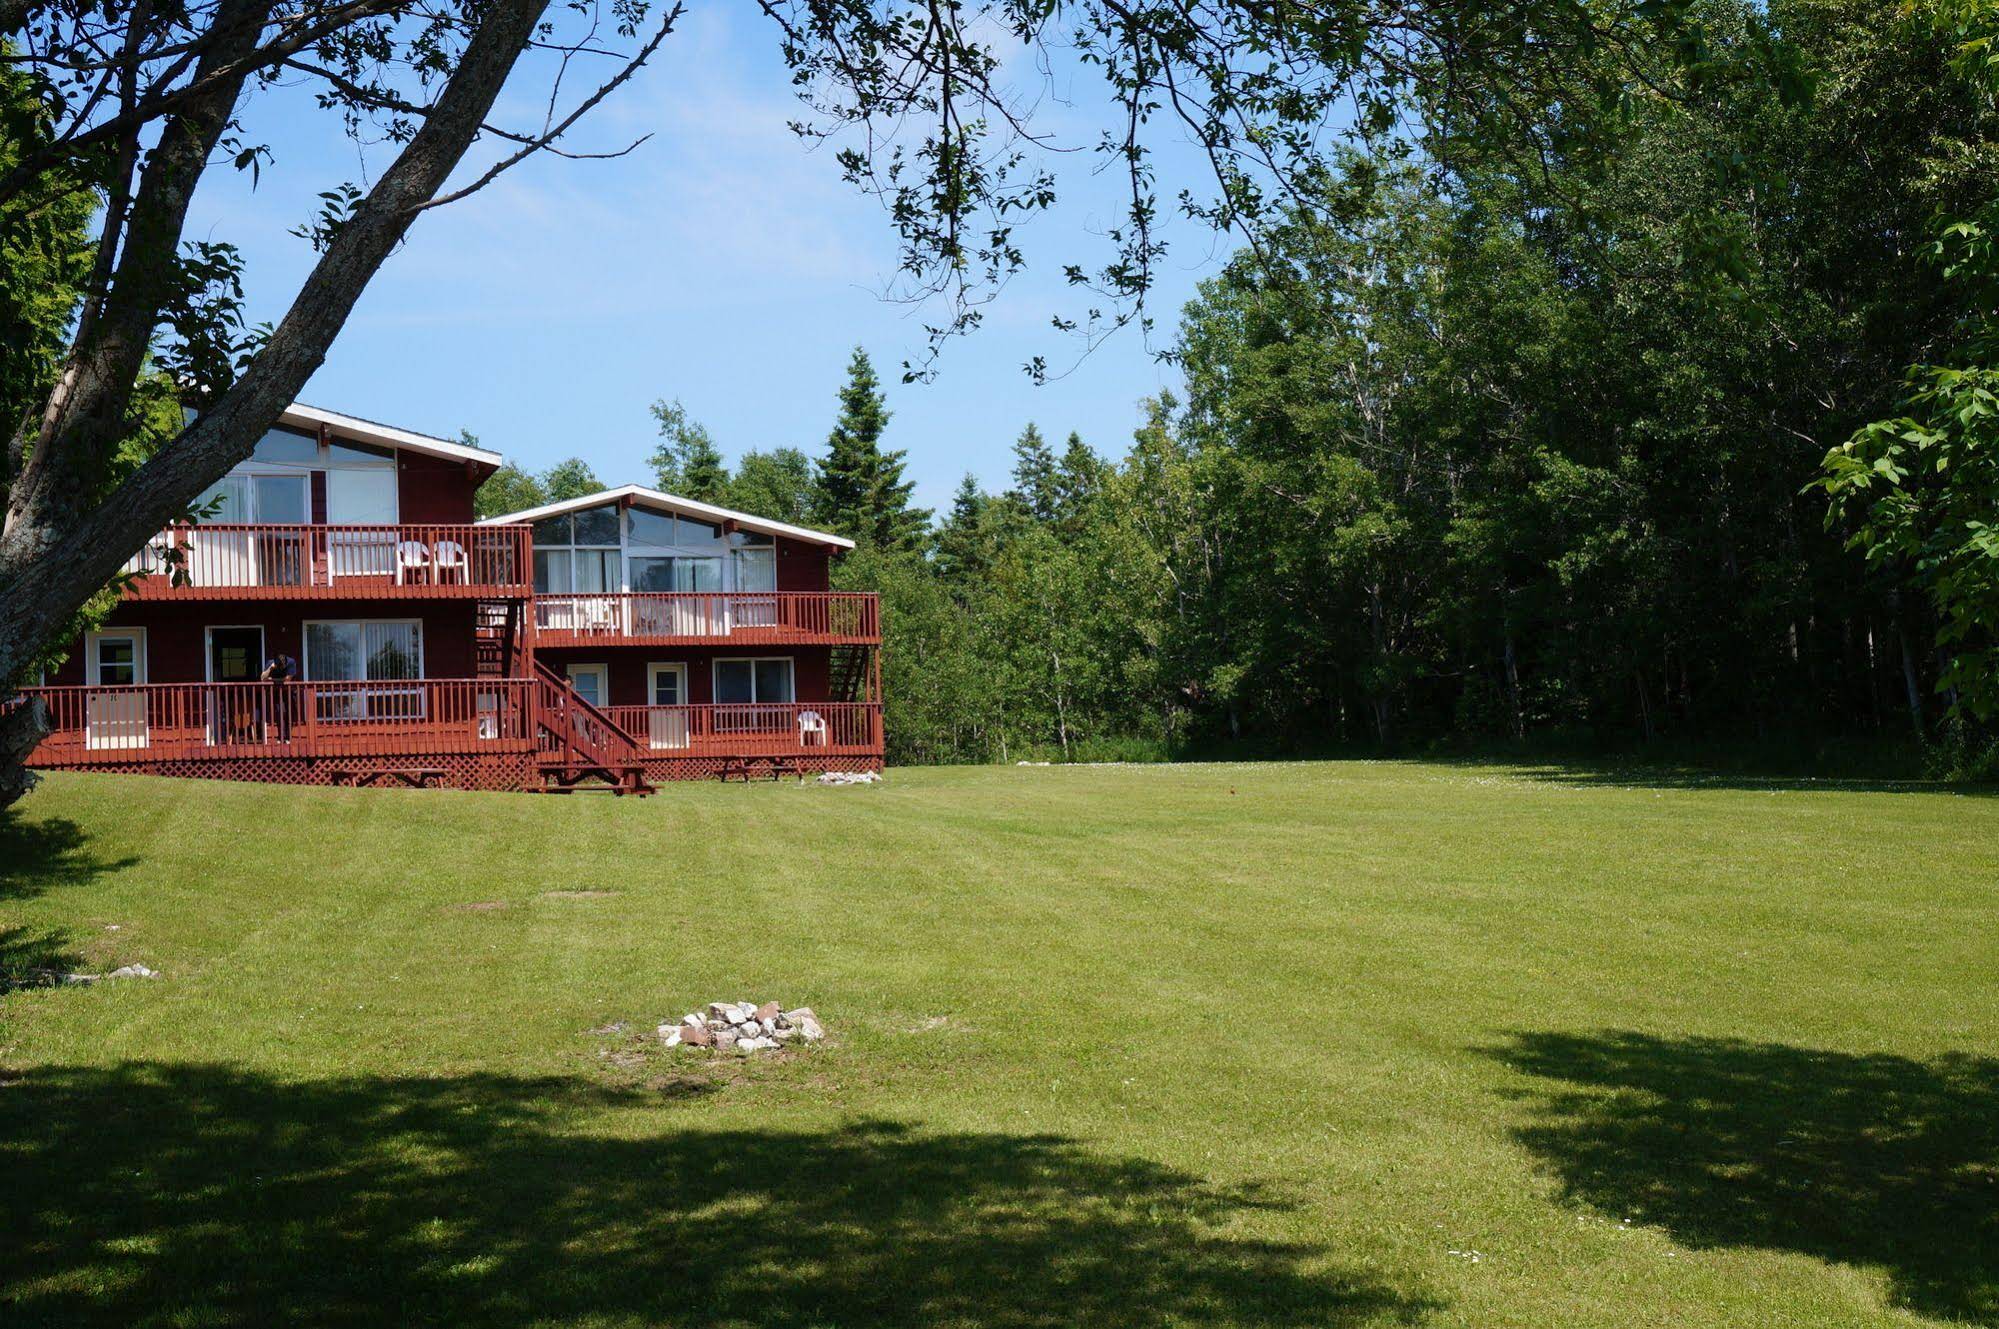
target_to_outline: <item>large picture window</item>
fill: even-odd
[[[763,593],[776,592],[775,552],[773,548],[736,549],[733,553],[735,589],[742,592]]]
[[[618,510],[610,505],[544,519],[533,526],[535,589],[540,594],[599,593],[621,590],[621,542]]]
[[[303,475],[238,474],[227,475],[203,492],[193,505],[195,510],[207,513],[203,521],[213,524],[246,524],[303,525],[309,520],[307,478]]]
[[[769,535],[738,531],[724,534],[720,524],[636,507],[621,511],[611,504],[545,518],[533,526],[535,589],[545,595],[604,594],[622,591],[654,593],[721,592],[725,589],[765,595],[776,590],[775,540]]]
[[[632,575],[631,590],[638,591],[669,592],[720,590],[720,558],[645,554],[632,556],[629,561]]]
[[[719,704],[785,704],[794,701],[793,661],[786,656],[748,659],[717,659],[714,664],[714,699]]]
[[[316,680],[404,680],[422,677],[421,622],[414,620],[309,621],[305,626],[304,677]]]
[[[423,675],[421,623],[416,620],[307,621],[304,626],[304,678],[320,682],[375,681],[387,683],[420,679]],[[326,690],[318,695],[318,717],[325,720],[407,718],[422,713],[422,689],[410,687],[368,688]]]

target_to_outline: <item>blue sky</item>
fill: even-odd
[[[1125,451],[1141,398],[1177,381],[1156,359],[1184,302],[1229,246],[1184,221],[1175,229],[1153,311],[1160,325],[1151,342],[1127,328],[1058,380],[1037,388],[1020,369],[1036,353],[1067,366],[1079,347],[1049,327],[1049,316],[1086,307],[1060,280],[1061,263],[1102,261],[1101,229],[1118,221],[1117,181],[1098,176],[1093,152],[1052,156],[1064,201],[1026,231],[1032,270],[1004,291],[980,331],[949,346],[934,382],[901,385],[898,366],[923,348],[922,311],[879,298],[896,252],[880,208],[842,183],[830,149],[811,150],[785,128],[798,111],[768,23],[745,7],[694,5],[649,67],[573,132],[570,147],[606,149],[651,132],[637,152],[611,162],[535,158],[466,200],[428,212],[377,276],[302,399],[317,405],[448,437],[468,428],[485,444],[532,468],[580,454],[608,484],[649,479],[645,458],[657,441],[648,403],[678,396],[732,458],[750,447],[822,447],[851,347],[865,345],[888,381],[891,446],[906,449],[921,504],[941,508],[967,469],[1003,488],[1012,440],[1030,418],[1057,442],[1074,428],[1106,455]],[[314,211],[317,191],[386,163],[387,148],[362,155],[301,92],[273,91],[256,106],[245,133],[275,152],[258,185],[227,171],[212,172],[191,216],[188,236],[232,240],[245,252],[252,320],[276,319],[313,257],[288,230]],[[1036,122],[1072,145],[1095,142],[1097,87],[1059,61],[1048,79],[1023,55],[1009,64],[1018,89],[1041,100]],[[535,128],[548,87],[542,70],[523,69],[508,90],[506,123]],[[1190,150],[1170,145],[1161,156],[1160,197],[1170,200],[1196,167]]]

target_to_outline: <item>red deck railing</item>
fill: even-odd
[[[64,767],[208,758],[400,756],[527,751],[534,749],[532,680],[516,679],[398,680],[168,684],[115,687],[43,687],[23,690],[46,705],[50,732],[30,758],[30,766]]]
[[[880,754],[883,750],[881,707],[878,703],[801,702],[779,703],[609,707],[606,711],[621,729],[633,736],[646,756]]]
[[[160,534],[123,566],[129,599],[193,598],[228,599],[315,598],[343,594],[387,598],[501,594],[524,597],[531,593],[530,527],[517,525],[411,524],[385,525],[219,525],[175,526]]]
[[[871,593],[835,592],[610,592],[538,595],[535,601],[537,636],[543,646],[624,641],[662,643],[719,640],[742,644],[873,643],[880,638],[878,597]]]

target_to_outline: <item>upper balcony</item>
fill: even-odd
[[[623,644],[673,646],[700,645],[872,645],[880,642],[879,603],[876,594],[845,592],[609,592],[537,596],[534,603],[537,645],[554,646]]]
[[[246,600],[352,598],[527,598],[533,591],[529,527],[522,525],[330,525],[214,524],[173,527],[161,533],[123,567],[127,599]]]

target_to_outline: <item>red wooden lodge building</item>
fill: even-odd
[[[300,783],[434,783],[474,789],[643,792],[662,779],[881,768],[883,752],[877,597],[829,590],[829,564],[851,541],[631,485],[478,522],[473,493],[502,463],[496,453],[300,405],[290,408],[248,459],[208,492],[201,523],[166,530],[128,563],[118,605],[30,695],[45,703],[51,731],[30,760],[37,767]],[[258,681],[266,660],[282,652],[300,665],[293,682]]]

